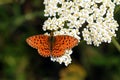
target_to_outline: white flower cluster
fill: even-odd
[[[45,11],[45,16],[49,17],[48,20],[46,20],[43,26],[43,29],[44,31],[49,30],[55,30],[54,35],[68,35],[72,36],[76,38],[80,41],[81,37],[88,43],[86,44],[95,44],[93,45],[98,46],[103,42],[105,42],[110,43],[113,36],[116,36],[115,31],[117,31],[119,26],[115,20],[114,19],[114,9],[116,4],[120,4],[120,0],[44,0],[45,8],[44,13]],[[65,63],[66,64],[65,60],[58,59],[54,59],[52,58],[53,61],[56,61],[61,63],[61,61]],[[82,36],[79,36],[80,32],[81,30]],[[65,54],[66,56],[66,53]],[[71,59],[70,60],[71,62]]]

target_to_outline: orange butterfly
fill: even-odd
[[[61,35],[53,36],[52,32],[50,35],[51,36],[45,35],[40,35],[42,34],[38,35],[35,35],[30,37],[26,39],[26,42],[32,47],[37,49],[39,54],[44,57],[49,57],[50,56],[55,57],[59,57],[63,55],[64,55],[65,51],[65,50],[70,49],[77,45],[78,44],[78,40],[75,38],[71,36],[65,35]]]

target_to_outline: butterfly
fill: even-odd
[[[71,36],[65,35],[61,35],[53,36],[53,33],[51,33],[49,37],[49,35],[45,35],[41,34],[32,36],[27,38],[26,41],[28,44],[29,45],[34,48],[37,49],[39,54],[44,57],[51,57],[49,56],[55,57],[59,57],[63,55],[64,55],[65,51],[65,50],[70,49],[77,45],[78,43],[78,39],[75,38]]]

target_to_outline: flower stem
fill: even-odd
[[[112,42],[119,52],[120,52],[120,45],[115,38],[112,38]]]

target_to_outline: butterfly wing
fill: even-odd
[[[76,44],[77,46],[78,40],[77,39],[71,36],[65,35],[59,35],[54,37],[55,41],[53,45],[52,52],[51,54],[53,55],[51,56],[58,57],[62,56],[65,52],[66,49],[70,49],[74,47]]]
[[[42,56],[45,57],[49,57],[50,55],[50,49],[49,36],[45,35],[34,35],[36,36],[32,36],[26,39],[26,42],[32,47],[36,49],[38,49],[38,53]]]

